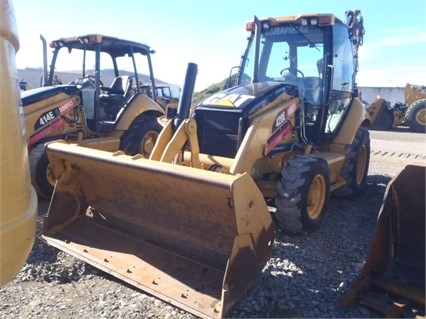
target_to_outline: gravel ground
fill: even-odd
[[[372,154],[369,173],[367,192],[357,199],[332,198],[322,227],[316,233],[297,236],[291,236],[278,232],[272,255],[263,272],[229,314],[230,317],[257,317],[304,318],[321,317],[374,318],[382,315],[360,305],[356,305],[347,310],[341,309],[339,305],[342,294],[361,270],[369,246],[386,185],[403,167],[408,161],[425,160],[426,156],[399,155],[395,156],[379,150],[372,139]],[[28,260],[15,280],[0,288],[0,318],[181,318],[195,318],[194,316],[159,300],[81,261],[47,245],[39,239],[41,231],[41,217],[47,209],[48,202],[42,201],[40,205],[40,214],[36,241]]]

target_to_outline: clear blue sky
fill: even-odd
[[[157,53],[153,56],[154,72],[157,79],[182,86],[188,61],[197,63],[199,68],[195,90],[200,90],[227,77],[232,66],[238,65],[248,34],[245,30],[245,23],[254,17],[279,16],[313,12],[332,13],[344,20],[345,10],[361,9],[366,31],[363,45],[360,49],[360,71],[358,75],[359,86],[404,86],[407,82],[426,85],[426,0],[361,0],[355,1],[343,0],[339,1],[321,0],[244,0],[180,0],[103,0],[13,0],[13,5],[18,25],[21,47],[16,57],[18,68],[42,67],[42,47],[39,35],[41,34],[49,41],[59,38],[91,33],[98,33],[149,44]]]

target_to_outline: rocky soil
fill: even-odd
[[[425,142],[423,134],[415,134],[414,139],[418,144],[414,147],[407,147],[409,142],[403,140],[399,146],[396,139],[380,132],[372,132],[372,153],[366,193],[355,199],[332,198],[322,227],[316,233],[297,236],[291,236],[278,232],[272,255],[263,272],[233,309],[228,316],[253,318],[258,317],[302,318],[323,317],[359,318],[378,317],[382,315],[358,304],[347,310],[340,308],[339,303],[343,293],[358,274],[363,266],[387,183],[409,162],[426,160]],[[195,318],[190,314],[172,306],[50,246],[40,240],[41,220],[49,203],[41,200],[37,237],[32,251],[26,264],[14,280],[0,289],[0,318],[185,318]]]

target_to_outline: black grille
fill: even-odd
[[[234,158],[238,149],[238,140],[240,123],[240,119],[242,115],[242,111],[236,111],[230,112],[229,109],[220,110],[204,109],[196,109],[195,116],[198,126],[198,136],[200,147],[200,152],[207,154]]]

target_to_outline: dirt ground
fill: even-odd
[[[400,128],[390,131],[370,131],[371,145],[371,157],[370,174],[380,174],[393,177],[398,172],[408,163],[426,162],[426,135],[421,133],[413,133],[404,128]]]
[[[331,211],[325,226],[313,235],[301,238],[296,238],[280,235],[273,255],[265,273],[252,287],[230,315],[232,317],[341,317],[366,318],[375,316],[364,307],[358,306],[348,311],[339,310],[338,305],[341,292],[351,281],[361,268],[384,191],[387,182],[404,168],[406,164],[426,161],[426,135],[400,129],[388,132],[371,131],[371,154],[369,174],[369,193],[364,196],[362,201],[337,200],[332,202]],[[37,239],[30,257],[29,263],[25,265],[18,278],[0,289],[0,318],[126,318],[195,318],[189,313],[174,307],[140,291],[65,254],[43,244]],[[39,201],[40,217],[47,211],[48,201]],[[336,234],[337,227],[343,228],[343,235]],[[323,255],[325,250],[332,252],[328,255]],[[354,212],[364,212],[357,216]]]

